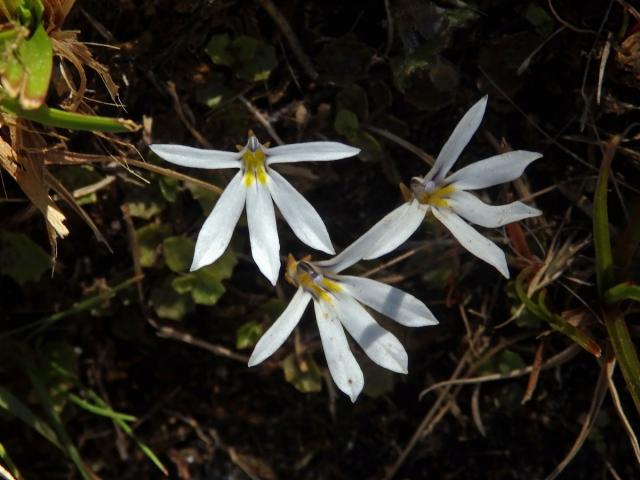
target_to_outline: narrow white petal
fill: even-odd
[[[339,282],[347,287],[348,292],[359,301],[382,314],[393,319],[404,326],[413,327],[418,327],[438,324],[439,322],[425,304],[413,296],[399,289],[377,281],[367,278],[352,276],[338,276]]]
[[[425,182],[434,179],[437,181],[442,180],[449,171],[471,139],[481,123],[487,104],[487,96],[485,95],[466,112],[441,150],[434,165],[425,178]]]
[[[428,206],[420,204],[416,199],[406,204],[404,214],[401,218],[397,218],[385,228],[384,232],[363,258],[367,260],[377,258],[386,254],[394,250],[403,243],[416,231],[423,221],[428,210]]]
[[[333,248],[326,228],[320,216],[310,203],[292,186],[280,175],[273,170],[270,170],[269,175],[271,179],[267,184],[272,197],[278,207],[284,218],[290,226],[297,237],[302,241],[313,248],[331,254],[335,253]]]
[[[314,301],[314,310],[323,348],[330,373],[337,387],[351,398],[352,402],[355,402],[364,385],[364,379],[363,374],[351,351],[342,326],[334,312],[318,301]]]
[[[298,323],[308,304],[311,299],[311,294],[305,291],[301,288],[298,289],[287,307],[273,324],[264,334],[257,343],[247,365],[251,367],[260,363],[270,356],[284,343]]]
[[[221,195],[199,232],[195,248],[191,271],[198,269],[215,261],[223,254],[228,245],[235,227],[245,205],[246,188],[242,185],[242,173],[238,172],[231,181]]]
[[[280,266],[279,252],[280,248],[277,231],[274,207],[268,188],[256,179],[247,188],[247,217],[252,255],[260,271],[275,285],[278,277]],[[267,182],[271,181],[267,176]]]
[[[472,190],[484,188],[514,180],[521,176],[527,166],[534,161],[542,157],[540,153],[525,151],[513,151],[491,157],[471,164],[459,170],[446,179],[447,182],[453,184],[457,189],[466,190]]]
[[[448,209],[432,208],[435,217],[445,225],[445,226],[461,244],[462,246],[474,255],[495,267],[505,278],[509,278],[509,273],[504,252],[494,243],[482,235],[467,223],[454,212]]]
[[[361,150],[338,142],[318,141],[316,142],[309,142],[286,145],[265,149],[268,164],[297,162],[310,161],[328,161],[341,159],[357,155]]]
[[[375,258],[391,251],[412,235],[423,220],[426,213],[426,208],[422,208],[416,200],[405,203],[388,214],[338,255],[331,259],[316,263],[321,266],[327,268],[337,273],[349,267],[364,258],[369,259]]]
[[[472,223],[480,225],[484,227],[498,227],[527,218],[541,215],[541,211],[528,206],[523,203],[518,201],[508,204],[495,206],[489,205],[483,202],[474,195],[465,191],[456,191],[450,195],[447,199],[451,207],[456,213]]]
[[[240,156],[238,152],[231,152],[215,150],[201,149],[186,146],[169,144],[157,144],[150,145],[150,149],[157,155],[165,160],[178,165],[187,167],[211,169],[237,168],[241,168]]]
[[[372,361],[385,368],[398,373],[408,373],[408,355],[399,340],[392,334],[380,326],[366,310],[355,300],[349,295],[343,294],[335,297],[335,309],[341,322],[349,333]]]

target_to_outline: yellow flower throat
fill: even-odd
[[[316,299],[322,300],[331,303],[333,294],[343,291],[343,287],[337,282],[327,277],[308,261],[310,257],[305,257],[298,262],[293,256],[289,255],[287,261],[286,279],[295,286],[300,287],[311,294]]]
[[[430,205],[437,207],[449,207],[447,196],[455,191],[455,187],[452,185],[448,185],[434,190],[428,191],[421,183],[412,184],[412,191],[413,195],[421,204]]]
[[[244,173],[243,182],[245,186],[250,187],[256,180],[262,184],[266,184],[268,178],[266,171],[266,156],[262,149],[258,148],[255,152],[248,149],[243,153],[242,158]]]

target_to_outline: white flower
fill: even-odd
[[[272,148],[261,144],[250,131],[247,144],[236,152],[198,149],[179,145],[158,144],[150,146],[151,150],[165,160],[181,166],[210,169],[236,168],[240,170],[227,186],[198,234],[191,270],[195,270],[214,262],[224,253],[246,202],[249,233],[252,255],[260,271],[275,285],[280,269],[279,246],[273,202],[277,205],[285,220],[299,239],[313,248],[332,254],[334,250],[324,223],[312,205],[280,175],[270,168],[273,164],[307,161],[324,161],[335,160],[357,155],[360,150],[337,142],[311,142],[279,146]]]
[[[286,272],[287,279],[298,288],[289,305],[258,342],[249,360],[249,367],[258,364],[274,353],[286,340],[300,320],[309,302],[313,300],[316,320],[329,370],[336,385],[355,402],[364,385],[363,374],[350,349],[343,326],[372,361],[385,368],[400,373],[408,373],[408,355],[397,338],[379,325],[360,303],[408,327],[434,325],[438,322],[429,309],[420,301],[411,295],[399,289],[371,279],[338,274],[360,259],[370,245],[366,242],[356,242],[338,257],[319,262],[311,262],[308,257],[297,261],[289,254]]]
[[[496,206],[487,205],[467,190],[475,190],[514,180],[519,177],[530,163],[543,155],[527,151],[513,151],[491,157],[471,164],[450,175],[449,171],[481,123],[487,103],[487,95],[467,111],[440,152],[433,167],[425,177],[413,177],[409,190],[404,191],[407,202],[391,212],[360,238],[358,242],[366,242],[369,249],[362,258],[367,259],[376,258],[393,250],[411,236],[420,225],[429,211],[439,220],[468,251],[493,266],[508,279],[509,273],[504,252],[494,243],[482,235],[464,220],[485,227],[498,227],[523,219],[540,215],[540,211],[517,201],[506,205]]]

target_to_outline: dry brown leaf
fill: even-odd
[[[42,164],[37,162],[30,155],[23,155],[19,157],[15,150],[0,137],[0,164],[17,182],[25,194],[31,201],[43,214],[48,225],[58,237],[64,238],[70,232],[64,224],[66,217],[58,208],[48,194],[48,187],[44,179],[44,168]]]

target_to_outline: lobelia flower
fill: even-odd
[[[492,186],[517,179],[530,163],[543,156],[539,153],[519,150],[501,154],[471,164],[450,175],[448,173],[479,126],[485,111],[487,100],[486,95],[467,111],[441,150],[431,170],[423,177],[415,177],[411,180],[410,189],[402,186],[407,202],[388,214],[357,241],[367,242],[370,249],[362,258],[369,259],[376,258],[393,250],[407,239],[416,231],[429,211],[438,219],[469,252],[493,266],[508,279],[509,273],[504,252],[494,243],[481,234],[464,220],[485,227],[498,227],[523,219],[539,215],[543,212],[517,201],[506,205],[492,206],[483,202],[468,191]]]
[[[338,274],[359,260],[370,246],[370,241],[355,242],[338,256],[325,261],[311,262],[308,256],[296,261],[290,254],[287,262],[286,279],[298,288],[287,308],[259,340],[249,360],[250,367],[260,363],[275,352],[286,340],[300,320],[310,301],[313,300],[316,320],[329,370],[336,385],[355,402],[364,385],[363,374],[350,349],[344,328],[357,343],[371,360],[385,368],[398,373],[408,373],[408,355],[397,338],[379,325],[361,304],[365,305],[405,326],[416,327],[438,324],[437,320],[424,304],[413,296],[399,289],[371,279]]]
[[[279,245],[273,201],[277,205],[282,215],[297,237],[311,247],[333,255],[334,251],[324,223],[312,205],[279,174],[270,168],[273,164],[309,161],[323,161],[336,160],[356,155],[361,150],[336,142],[319,141],[286,145],[269,148],[268,144],[262,145],[250,130],[247,144],[236,152],[199,149],[180,145],[158,144],[150,145],[151,150],[166,161],[186,167],[213,169],[236,168],[240,170],[233,178],[221,195],[198,234],[191,271],[198,269],[214,262],[224,253],[246,202],[247,217],[252,255],[260,271],[275,285],[280,269]]]

